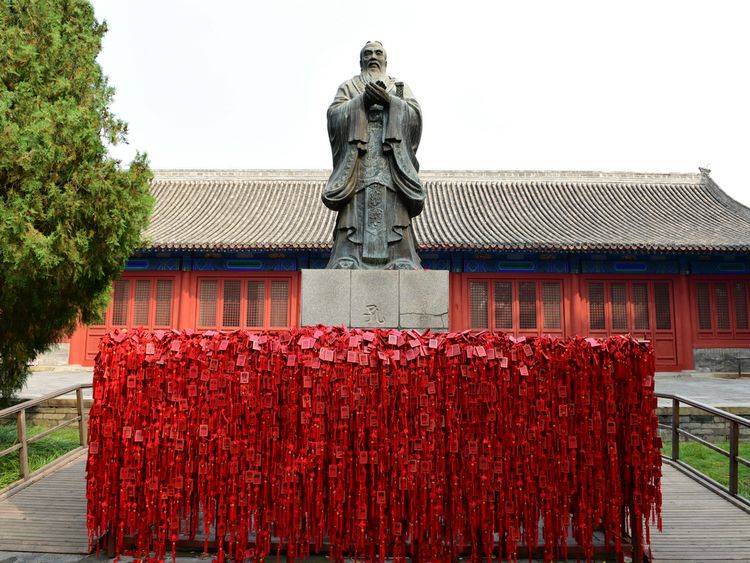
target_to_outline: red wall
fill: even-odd
[[[535,331],[509,330],[517,334],[555,334],[561,336],[587,335],[604,336],[618,332],[613,330],[592,330],[589,326],[589,283],[602,283],[606,287],[616,284],[630,288],[633,283],[648,286],[652,301],[649,310],[652,331],[632,331],[634,336],[652,340],[657,353],[657,369],[665,371],[689,369],[693,367],[693,347],[750,347],[750,333],[733,330],[731,334],[716,332],[699,331],[696,305],[696,284],[703,282],[724,283],[750,283],[750,276],[706,276],[623,274],[486,274],[452,273],[450,277],[450,330],[459,331],[471,328],[469,305],[469,283],[478,282],[510,281],[517,284],[526,281],[559,281],[563,291],[560,311],[561,325],[560,330],[545,330],[542,326]],[[269,272],[162,272],[124,272],[122,279],[173,279],[172,327],[177,329],[196,328],[198,323],[198,280],[207,277],[223,279],[289,279],[289,326],[299,326],[300,272],[281,273]],[[92,366],[100,337],[113,328],[111,306],[102,325],[79,328],[71,338],[70,363]],[[669,330],[656,330],[654,320],[653,293],[654,283],[662,286],[666,283],[671,288],[670,297],[671,326]],[[717,314],[712,300],[712,315]]]
[[[195,329],[198,324],[198,287],[199,279],[207,277],[225,279],[289,279],[289,326],[299,326],[299,272],[280,273],[272,272],[206,272],[198,271],[166,272],[147,271],[143,272],[125,272],[121,278],[129,280],[150,279],[173,279],[171,315],[171,328],[180,329]],[[112,322],[113,311],[111,302],[102,325],[80,326],[71,338],[69,362],[73,364],[93,365],[98,346],[99,338],[115,327]]]
[[[652,331],[633,331],[633,336],[653,340],[657,353],[657,370],[674,371],[692,368],[693,329],[688,284],[686,275],[596,274],[482,274],[453,273],[450,278],[451,286],[450,327],[454,332],[470,328],[469,315],[469,284],[473,281],[535,281],[560,280],[562,284],[562,294],[561,317],[563,321],[562,336],[589,335],[601,337],[617,332],[610,330],[593,331],[589,327],[589,309],[588,286],[590,282],[629,284],[636,283],[641,284],[666,283],[671,286],[670,310],[672,317],[671,328],[667,331],[656,331],[653,322],[653,306],[650,310]],[[515,330],[516,335],[533,334],[540,331],[527,331]],[[558,332],[540,329],[544,334]]]

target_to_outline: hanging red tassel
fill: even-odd
[[[493,555],[513,560],[543,541],[545,562],[566,557],[569,530],[588,558],[593,557],[593,531],[602,530],[611,549],[623,555],[623,521],[634,514],[637,534],[648,538],[650,520],[660,516],[661,451],[653,391],[654,359],[651,348],[630,338],[589,339],[515,338],[500,334],[420,334],[415,331],[349,330],[321,326],[274,333],[115,332],[103,337],[95,369],[93,406],[90,413],[87,485],[89,538],[92,544],[105,533],[115,533],[116,551],[121,554],[129,537],[136,556],[160,559],[181,539],[218,540],[218,559],[263,558],[275,547],[293,560],[328,547],[333,560],[342,561],[345,554],[368,560],[449,560],[469,548],[474,561]]]

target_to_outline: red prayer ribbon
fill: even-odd
[[[275,550],[285,550],[290,561],[328,547],[332,559],[342,561],[345,554],[367,560],[450,560],[469,549],[474,562],[491,554],[513,560],[543,539],[545,561],[567,557],[568,531],[590,559],[593,555],[593,531],[599,529],[622,560],[623,524],[634,517],[637,535],[649,541],[649,522],[661,522],[661,449],[653,394],[654,356],[650,346],[626,337],[595,339],[518,338],[492,333],[421,334],[415,331],[341,329],[320,326],[269,333],[166,331],[113,332],[102,339],[94,373],[94,402],[90,413],[87,475],[88,527],[91,545],[105,533],[115,534],[115,551],[122,554],[130,537],[134,555],[158,562],[179,539],[219,538],[217,560],[261,558]]]

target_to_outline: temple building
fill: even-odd
[[[413,220],[423,268],[449,271],[449,331],[493,329],[519,335],[596,336],[627,333],[653,342],[659,371],[690,370],[737,371],[739,358],[750,355],[749,295],[750,279],[750,210],[732,199],[714,183],[706,169],[694,174],[610,173],[588,172],[430,171],[419,174],[429,193],[424,212]],[[301,270],[325,268],[329,258],[335,217],[320,201],[329,171],[257,170],[165,170],[156,172],[151,188],[156,202],[144,247],[131,258],[114,288],[112,302],[100,324],[80,327],[71,339],[70,363],[92,365],[100,335],[116,327],[264,330],[300,326]]]

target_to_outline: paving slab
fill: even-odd
[[[733,406],[750,406],[750,377],[736,378],[738,379],[714,377],[687,372],[665,373],[657,373],[655,380],[655,388],[656,392],[680,395],[718,408]],[[670,400],[660,399],[659,406],[671,406]]]
[[[37,398],[63,388],[84,383],[91,383],[93,380],[93,368],[73,365],[69,365],[65,370],[58,368],[48,371],[37,371],[31,372],[22,390],[17,393],[16,397],[20,399],[32,399]],[[91,389],[88,389],[84,391],[84,398],[91,398]],[[76,393],[65,394],[60,398],[74,398]]]

